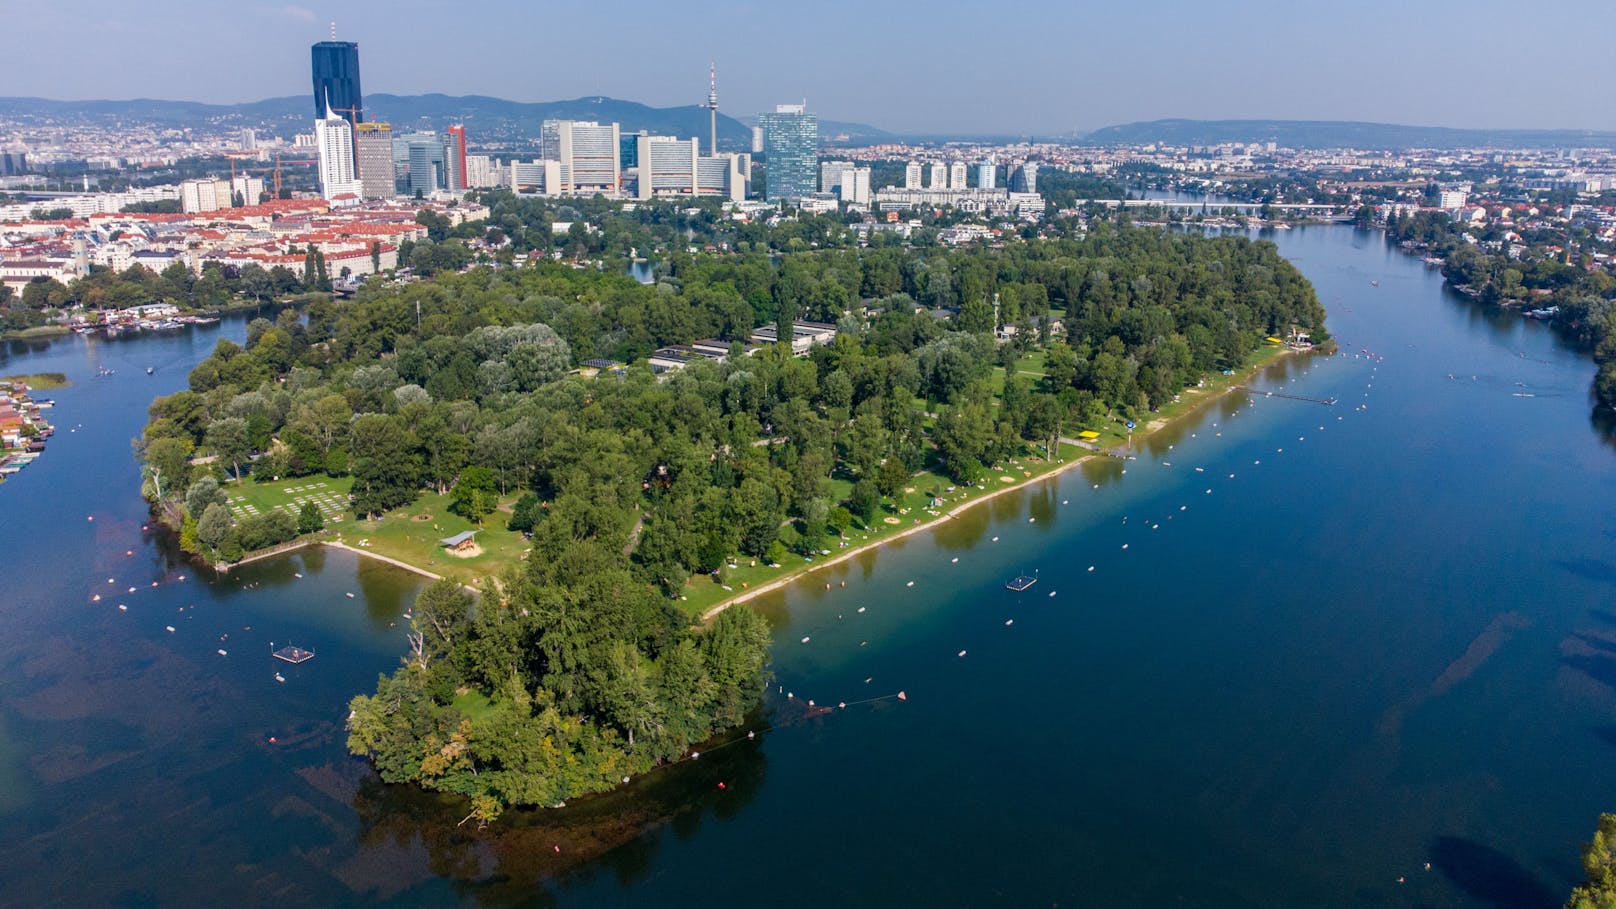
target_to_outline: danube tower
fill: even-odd
[[[710,112],[710,118],[711,142],[708,155],[714,155],[718,153],[717,145],[716,114],[718,106],[718,98],[716,90],[716,68],[715,63],[710,62],[710,90],[706,106]]]

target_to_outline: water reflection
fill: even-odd
[[[351,803],[359,822],[357,851],[330,871],[359,895],[388,899],[437,877],[450,881],[454,892],[489,907],[551,905],[557,889],[606,874],[624,885],[646,880],[655,865],[664,835],[687,841],[699,835],[707,823],[732,818],[753,803],[765,782],[764,734],[750,740],[737,732],[708,745],[699,758],[654,772],[614,791],[574,801],[564,809],[520,809],[510,811],[484,829],[464,821],[465,799],[429,794],[413,787],[384,784],[368,773],[354,785]]]

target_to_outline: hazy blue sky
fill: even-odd
[[[600,94],[663,106],[704,100],[708,59],[718,60],[721,110],[740,116],[803,97],[820,116],[909,131],[1046,133],[1163,117],[1362,119],[1427,125],[1616,128],[1616,0],[1104,0],[984,0],[759,2],[651,0],[522,0],[301,0],[291,4],[248,0],[147,0],[141,3],[76,0],[0,0],[5,37],[0,59],[0,94],[71,98],[157,98],[234,102],[310,91],[308,44],[326,37],[332,18],[342,39],[359,41],[365,92],[483,94],[533,102]]]

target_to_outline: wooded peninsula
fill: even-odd
[[[727,609],[703,627],[681,603],[688,589],[734,564],[816,554],[888,518],[922,472],[970,485],[1003,460],[1054,457],[1063,435],[1149,415],[1210,375],[1240,367],[1271,338],[1302,332],[1325,341],[1324,312],[1308,282],[1267,242],[1072,220],[949,248],[927,235],[857,234],[839,217],[805,215],[772,225],[720,221],[715,209],[646,205],[630,211],[490,195],[491,223],[457,227],[494,235],[506,249],[548,238],[559,213],[578,219],[547,254],[483,261],[413,249],[414,281],[371,279],[348,301],[316,300],[250,324],[244,346],[225,341],[189,375],[189,388],[156,400],[137,448],[146,468],[145,493],[187,550],[216,563],[324,530],[330,515],[313,504],[242,515],[230,496],[248,479],[318,478],[347,487],[345,521],[379,517],[434,495],[475,527],[493,521],[525,536],[526,551],[490,574],[477,597],[449,579],[430,586],[415,604],[404,664],[351,706],[349,748],[373,759],[383,779],[464,795],[484,822],[511,805],[548,805],[615,786],[738,724],[760,701],[768,664],[768,627],[751,609]],[[756,330],[773,325],[786,340],[800,318],[834,327],[834,336],[802,353],[783,342],[756,345]],[[658,374],[645,361],[658,348],[704,342],[725,352]],[[643,284],[625,273],[635,252],[658,259],[657,281]]]

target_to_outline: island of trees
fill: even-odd
[[[1061,435],[1106,418],[1144,416],[1208,374],[1241,365],[1269,337],[1297,328],[1324,339],[1324,313],[1307,281],[1267,243],[1097,223],[1084,234],[1058,225],[1044,237],[949,248],[858,236],[835,219],[741,226],[715,243],[670,249],[656,284],[635,282],[606,251],[612,243],[656,241],[599,215],[599,230],[565,240],[580,263],[539,258],[519,267],[444,268],[416,283],[368,282],[350,302],[322,300],[250,325],[244,345],[225,341],[190,374],[189,388],[155,401],[138,448],[146,466],[145,492],[190,552],[222,561],[319,529],[319,513],[233,516],[223,491],[242,477],[351,477],[354,516],[383,515],[430,491],[527,534],[529,551],[474,596],[449,581],[429,587],[414,608],[409,653],[400,669],[353,702],[349,746],[373,758],[383,778],[466,795],[484,820],[510,805],[546,805],[613,786],[738,723],[760,698],[767,660],[768,630],[751,610],[729,609],[703,628],[678,603],[691,578],[720,571],[731,559],[777,560],[790,550],[807,554],[872,521],[918,470],[933,469],[965,484],[1002,459],[1051,450]],[[801,357],[782,343],[744,353],[755,328],[804,317],[837,325],[835,340]],[[657,376],[643,362],[656,347],[706,338],[730,345],[730,356]],[[544,203],[503,197],[492,208],[510,237],[555,214]],[[989,374],[1034,346],[1043,349],[1047,374],[1034,385],[1013,372],[999,389]],[[583,361],[626,363],[624,368],[579,375]],[[648,206],[633,218],[670,217]]]

